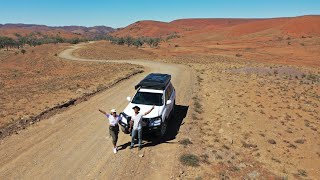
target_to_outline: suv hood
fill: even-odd
[[[135,106],[141,107],[140,108],[140,113],[144,113],[148,111],[152,108],[152,105],[148,105],[136,104],[130,103],[124,110],[123,112],[129,116],[133,116],[134,112],[132,108]],[[161,111],[163,107],[161,106],[155,106],[154,109],[147,115],[143,117],[148,118],[152,118],[157,117],[161,115]]]

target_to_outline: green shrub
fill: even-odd
[[[191,154],[184,154],[180,156],[180,161],[183,165],[195,167],[199,166],[199,162],[200,162],[199,158],[195,155]]]

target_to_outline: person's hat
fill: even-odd
[[[111,113],[116,113],[116,109],[111,109]]]
[[[138,111],[140,111],[140,107],[136,106],[135,106],[131,109],[138,109]]]

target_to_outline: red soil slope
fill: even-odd
[[[82,36],[69,32],[67,32],[63,30],[43,30],[45,29],[39,30],[28,29],[20,28],[3,28],[1,29],[0,30],[0,36],[5,36],[13,38],[17,37],[16,36],[15,34],[19,34],[23,36],[29,35],[30,33],[35,32],[39,32],[46,35],[53,36],[58,35],[64,38],[71,38],[80,37]]]
[[[232,26],[249,22],[257,20],[255,19],[220,19],[206,18],[204,19],[183,19],[175,20],[169,23],[170,24],[174,26],[177,26],[181,28],[200,29],[210,27],[228,27]]]
[[[320,16],[304,16],[302,17],[298,17],[294,19],[291,19],[285,24],[281,27],[281,30],[288,33],[289,34],[298,36],[301,35],[310,35],[319,36],[320,34]]]
[[[186,34],[191,33],[206,33],[210,32],[214,33],[221,32],[225,33],[231,36],[240,36],[267,31],[280,33],[284,35],[297,36],[309,35],[310,36],[320,36],[320,16],[305,16],[285,18],[261,19],[190,19],[182,19],[173,21],[168,23],[164,22],[152,21],[139,21],[113,33],[113,35],[120,36],[147,36],[154,37],[165,36],[174,33]]]
[[[182,29],[178,28],[178,27],[165,22],[153,21],[148,21],[139,21],[128,26],[113,33],[111,34],[118,36],[131,36],[136,37],[143,36],[154,37],[165,36],[175,32],[179,33],[182,32]]]
[[[53,35],[51,36],[59,35],[65,38],[85,37],[90,38],[90,37],[94,37],[97,35],[104,35],[110,32],[114,31],[114,29],[110,27],[104,26],[85,27],[83,26],[61,26],[57,27],[41,25],[31,24],[3,24],[5,25],[0,24],[0,36],[6,36],[14,38],[16,37],[16,33],[24,36],[34,32],[40,33],[44,35]]]

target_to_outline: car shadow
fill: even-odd
[[[143,147],[155,146],[162,143],[174,143],[172,142],[167,142],[174,139],[175,139],[185,118],[187,114],[189,107],[190,106],[179,105],[175,105],[175,113],[173,117],[169,119],[165,136],[161,138],[159,138],[152,134],[145,134],[143,135],[143,139],[145,142],[143,145]]]

